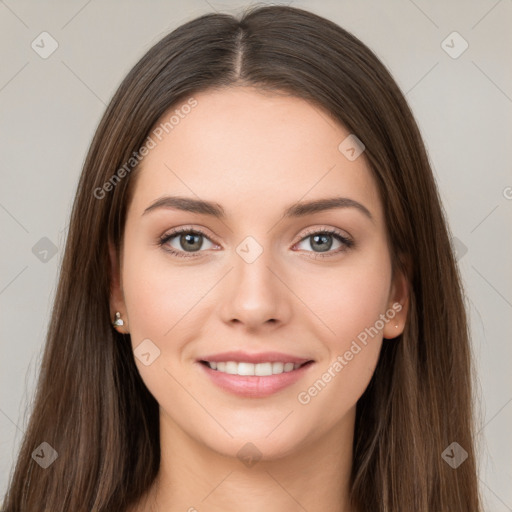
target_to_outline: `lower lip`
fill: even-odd
[[[240,396],[256,398],[260,398],[269,396],[291,385],[299,380],[309,369],[314,363],[309,363],[289,372],[267,376],[242,376],[234,374],[230,374],[211,369],[208,365],[199,362],[197,363],[215,384],[224,390]]]

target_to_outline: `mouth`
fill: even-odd
[[[272,362],[271,361],[258,363],[230,361],[221,361],[217,362],[213,361],[199,360],[201,364],[217,372],[233,375],[244,376],[249,376],[266,377],[279,374],[292,372],[309,365],[313,363],[313,359],[301,363],[285,362],[278,361]]]
[[[230,394],[251,399],[258,398],[265,398],[293,385],[305,376],[314,364],[314,360],[299,359],[295,358],[295,362],[288,360],[276,360],[277,356],[273,357],[262,358],[261,355],[252,357],[258,361],[254,362],[242,360],[237,361],[225,360],[225,355],[220,355],[197,360],[196,364],[201,368],[207,378],[219,389]],[[216,361],[211,361],[211,357],[217,359]],[[268,362],[267,358],[274,359]]]

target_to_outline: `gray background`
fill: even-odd
[[[2,262],[0,273],[1,356],[0,367],[0,496],[5,492],[8,476],[27,420],[62,254],[72,199],[88,146],[106,105],[125,74],[148,49],[173,28],[201,14],[214,11],[237,13],[247,2],[202,0],[181,2],[175,0],[141,1],[0,1],[0,120],[1,167],[0,216],[2,239]],[[452,1],[401,0],[371,1],[322,1],[293,1],[291,5],[308,9],[337,22],[372,48],[390,70],[409,101],[424,136],[449,221],[466,290],[478,379],[475,398],[478,408],[480,481],[487,511],[512,511],[512,412],[511,359],[512,278],[511,257],[512,175],[511,171],[512,117],[512,0]],[[58,42],[58,49],[45,60],[31,46],[45,30]],[[455,59],[464,42],[446,37],[456,30],[470,46]]]

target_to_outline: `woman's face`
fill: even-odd
[[[128,210],[120,268],[120,280],[115,280],[111,311],[121,311],[135,351],[135,361],[143,381],[160,405],[161,425],[183,432],[201,445],[233,457],[248,442],[254,443],[263,458],[270,459],[285,455],[353,422],[356,403],[368,385],[376,365],[383,338],[394,338],[402,332],[407,309],[406,285],[401,275],[392,281],[390,256],[380,196],[363,154],[351,135],[323,111],[296,97],[269,95],[247,88],[232,88],[194,95],[193,108],[175,107],[160,120],[166,123],[177,108],[172,126],[152,132],[155,145],[144,158]],[[331,208],[307,204],[332,199]],[[212,369],[204,361],[216,362]]]

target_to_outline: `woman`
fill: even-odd
[[[3,506],[3,511],[226,511],[329,510],[338,512],[391,511],[480,511],[473,441],[469,337],[462,288],[436,186],[419,130],[400,90],[381,62],[362,42],[332,22],[304,10],[282,6],[248,8],[240,20],[225,14],[208,14],[184,24],[157,43],[128,74],[111,101],[93,139],[79,182],[33,412]]]

